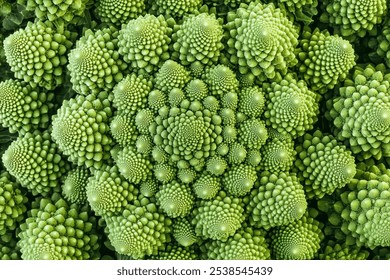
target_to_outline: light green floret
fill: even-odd
[[[215,240],[209,241],[204,244],[203,250],[204,250],[208,260],[270,260],[270,252],[267,244],[265,238],[265,234],[262,230],[256,229],[250,227],[244,226],[238,230],[234,235],[229,237],[226,241]]]
[[[49,115],[50,111],[54,106],[53,101],[54,97],[54,93],[45,91],[38,88],[34,88],[25,82],[11,79],[0,82],[0,122],[3,127],[8,127],[11,133],[18,132],[21,134],[28,132],[32,132],[37,129],[42,128],[44,129],[48,127],[49,123]]]
[[[319,112],[319,106],[317,102],[317,97],[315,93],[309,90],[304,81],[295,79],[292,74],[289,74],[280,80],[272,82],[272,84],[264,84],[264,89],[267,94],[266,109],[264,113],[265,121],[267,126],[274,129],[279,133],[283,135],[288,135],[294,139],[302,135],[307,131],[313,128],[313,124],[317,121],[317,116]]]
[[[154,111],[155,112],[157,112],[160,108],[165,106],[167,102],[167,98],[166,94],[159,90],[151,90],[148,96],[148,108]]]
[[[163,183],[167,183],[171,181],[177,176],[177,172],[175,168],[173,166],[166,163],[158,163],[153,165],[153,170],[155,178],[159,181]]]
[[[219,100],[215,97],[210,95],[205,98],[204,98],[202,103],[205,109],[209,110],[212,114],[217,114],[218,110],[220,109],[220,105]]]
[[[34,23],[28,22],[26,27],[15,32],[8,36],[4,41],[4,48],[6,59],[11,68],[14,73],[15,78],[22,80],[28,83],[33,87],[38,85],[49,90],[53,89],[64,83],[64,73],[63,69],[67,62],[67,52],[71,47],[76,34],[56,28],[53,23],[38,21]]]
[[[52,125],[53,127],[51,135],[53,139],[58,145],[63,154],[67,156],[70,161],[79,166],[85,165],[87,167],[100,168],[104,162],[110,159],[110,151],[113,145],[113,139],[111,138],[109,125],[112,115],[112,108],[107,92],[101,92],[99,95],[91,94],[87,96],[79,95],[72,99],[64,101],[57,113],[53,118]]]
[[[112,136],[116,141],[122,148],[126,146],[134,145],[138,135],[137,127],[136,126],[133,118],[124,114],[117,114],[112,120],[110,124],[110,131]]]
[[[247,153],[246,159],[245,163],[251,166],[256,167],[256,170],[258,170],[258,167],[260,163],[262,160],[262,156],[259,150],[249,150]]]
[[[365,260],[369,257],[369,252],[359,247],[354,246],[350,246],[345,243],[337,243],[331,240],[323,245],[318,254],[318,259],[321,260]]]
[[[311,32],[309,28],[303,30],[302,39],[301,38],[297,56],[299,60],[298,67],[298,71],[303,78],[309,85],[312,90],[321,93],[323,93],[330,89],[333,89],[339,82],[344,80],[348,74],[349,70],[355,65],[355,52],[350,42],[337,35],[331,35],[327,30],[321,31],[317,28]]]
[[[198,179],[193,183],[192,187],[195,194],[197,198],[208,200],[214,198],[220,190],[221,188],[221,183],[219,178],[217,177],[212,176],[208,174],[203,174],[198,177]]]
[[[118,167],[120,172],[129,182],[137,184],[146,180],[152,175],[152,169],[153,167],[147,156],[137,152],[134,147],[130,147],[126,146],[123,150],[119,152],[115,161]]]
[[[157,256],[152,256],[152,258],[150,259],[157,260],[198,260],[199,258],[194,248],[195,247],[183,247],[177,244],[172,244],[174,245],[168,244],[170,245],[167,245],[164,251],[160,251]]]
[[[199,108],[199,102],[194,103],[184,100],[179,107],[172,107],[168,109],[168,114],[160,110],[160,114],[156,117],[154,122],[150,127],[150,131],[155,145],[159,147],[169,155],[170,161],[179,168],[187,168],[191,166],[198,170],[202,168],[206,159],[215,154],[217,147],[222,141],[222,136],[221,119],[219,115],[213,114],[208,110]]]
[[[233,165],[243,163],[247,156],[247,151],[245,147],[241,144],[236,142],[229,145],[227,157],[228,162]]]
[[[8,172],[2,172],[0,175],[0,204],[1,202],[0,211],[0,235],[5,235],[7,231],[13,230],[17,227],[17,223],[21,222],[24,218],[24,215],[27,210],[26,206],[28,199],[22,191],[20,184],[13,179]],[[0,256],[0,260],[2,259]]]
[[[73,23],[77,24],[77,22],[85,17],[84,13],[90,4],[90,0],[27,0],[26,6],[26,10],[34,11],[36,17],[42,20],[46,20],[47,18],[50,22],[63,20],[66,22]]]
[[[151,8],[150,12],[156,14],[161,14],[170,17],[178,18],[182,18],[186,14],[196,14],[199,10],[202,4],[202,0],[158,0],[154,1],[148,0],[151,4]]]
[[[280,260],[308,260],[313,259],[316,253],[320,248],[320,244],[324,236],[321,230],[321,225],[317,220],[313,218],[307,213],[300,219],[286,225],[277,227],[271,230],[269,235],[271,239],[270,246],[270,251],[271,249],[273,259]]]
[[[213,175],[218,176],[223,174],[228,166],[226,160],[220,156],[219,155],[215,155],[207,160],[206,165],[206,170]]]
[[[365,246],[371,249],[378,247],[383,247],[390,246],[390,172],[385,165],[380,164],[371,168],[360,164],[354,179],[347,185],[347,189],[340,193],[340,201],[336,202],[333,207],[334,212],[333,219],[329,221],[334,225],[338,226],[347,235],[349,240],[358,246]]]
[[[138,111],[135,117],[135,124],[139,133],[142,134],[149,134],[149,127],[153,124],[155,116],[152,110],[148,109],[143,109]]]
[[[109,166],[99,170],[95,170],[92,177],[91,176],[86,187],[86,192],[88,201],[92,209],[96,214],[101,216],[109,214],[117,214],[122,212],[126,207],[130,203],[135,199],[139,191],[121,175],[117,166]]]
[[[207,84],[210,94],[221,97],[229,92],[237,92],[238,90],[239,83],[234,72],[227,66],[220,64],[206,68],[202,76],[202,80]]]
[[[364,160],[373,157],[377,159],[390,156],[390,75],[385,72],[383,63],[375,68],[370,64],[364,68],[356,67],[354,72],[350,79],[347,79],[339,89],[339,95],[327,102],[328,114],[329,119],[332,120],[335,127],[334,134],[338,140],[344,141],[349,143],[349,149],[360,159]]]
[[[89,207],[76,204],[70,204],[61,198],[57,193],[48,198],[41,198],[34,202],[29,216],[21,227],[18,245],[21,249],[22,259],[27,260],[94,260],[99,259],[100,255],[99,250],[100,238],[97,232],[97,219],[92,215]]]
[[[340,34],[344,37],[350,38],[352,40],[356,40],[356,35],[359,37],[364,37],[366,33],[374,29],[376,25],[382,22],[383,19],[387,12],[387,4],[386,0],[331,0],[324,0],[322,4],[324,12],[321,14],[320,21],[328,24],[333,27],[335,33]]]
[[[300,219],[304,214],[307,208],[307,204],[303,188],[295,174],[291,174],[283,172],[275,173],[264,171],[259,176],[259,180],[250,194],[251,200],[247,206],[247,210],[250,215],[250,224],[267,229],[277,226],[286,225]]]
[[[234,125],[227,125],[223,127],[223,129],[222,133],[223,139],[225,143],[229,144],[233,143],[237,141],[237,130]]]
[[[183,23],[175,27],[175,31],[172,37],[174,43],[172,57],[174,59],[179,59],[182,65],[189,65],[196,61],[198,61],[205,65],[211,65],[217,63],[220,53],[223,48],[223,44],[221,43],[223,32],[221,20],[216,18],[214,14],[201,13],[197,15],[190,15],[184,19]]]
[[[235,92],[229,91],[231,92],[227,92],[221,96],[221,103],[222,107],[230,109],[234,111],[237,109],[238,104],[239,100],[238,98],[238,94]]]
[[[99,0],[97,4],[96,13],[98,17],[102,22],[107,23],[112,23],[118,26],[128,23],[131,20],[136,18],[145,12],[145,0],[130,0],[132,1],[124,0]]]
[[[185,99],[185,95],[182,89],[176,88],[174,88],[170,90],[168,94],[168,101],[170,106],[173,107],[179,106],[181,102]]]
[[[69,62],[67,67],[69,71],[73,88],[77,93],[85,95],[92,93],[98,94],[101,91],[111,91],[117,83],[123,79],[124,75],[124,71],[128,66],[122,61],[117,50],[118,44],[118,30],[113,27],[108,28],[100,29],[93,31],[90,29],[86,30],[84,34],[76,43],[76,47],[71,50],[69,54]]]
[[[155,204],[146,199],[142,199],[141,201],[135,201],[135,205],[130,205],[118,216],[107,217],[106,222],[107,220],[108,237],[112,245],[118,253],[132,257],[134,259],[141,259],[148,255],[156,255],[159,250],[163,250],[165,247],[165,243],[170,242],[170,235],[172,221],[159,211]]]
[[[230,148],[228,144],[223,142],[217,147],[217,154],[220,156],[224,156],[228,155],[229,151],[229,147]]]
[[[155,88],[163,92],[168,93],[175,88],[179,89],[183,89],[184,87],[190,79],[190,75],[188,71],[180,64],[172,60],[168,60],[164,62],[164,63],[156,74],[155,77]]]
[[[263,95],[262,89],[256,86],[252,86],[254,87],[248,87],[242,88],[239,92],[238,96],[239,100],[238,104],[238,108],[237,110],[245,115],[249,118],[257,118],[261,116],[264,110],[265,102],[264,93]]]
[[[278,74],[286,75],[288,68],[293,66],[298,62],[294,54],[295,48],[298,43],[298,33],[296,27],[287,18],[281,10],[275,7],[273,3],[267,4],[263,4],[257,1],[253,1],[249,5],[243,4],[235,11],[229,12],[227,16],[228,23],[225,25],[227,32],[227,41],[226,43],[227,57],[232,64],[238,66],[238,71],[243,75],[255,75],[261,82],[267,78],[272,79]]]
[[[154,146],[151,152],[151,155],[154,161],[155,161],[159,164],[160,163],[164,163],[168,161],[169,159],[169,155],[164,151],[163,147],[159,146]]]
[[[87,200],[86,185],[87,187],[89,177],[92,177],[88,169],[82,166],[83,167],[76,167],[70,170],[65,177],[64,182],[61,187],[62,189],[62,193],[65,199],[71,203],[76,203],[80,205],[84,204]]]
[[[269,171],[272,173],[283,171],[287,172],[291,169],[295,160],[296,152],[294,148],[294,143],[291,138],[281,139],[274,137],[269,139],[266,144],[262,146],[260,151],[261,155],[261,160],[259,165],[262,170]]]
[[[250,192],[254,185],[257,179],[257,174],[255,169],[253,166],[242,164],[238,164],[240,165],[235,165],[230,168],[224,175],[222,179],[223,189],[229,194],[235,197],[241,197],[245,195]]]
[[[194,79],[189,82],[188,83],[185,89],[186,97],[188,99],[191,101],[201,101],[206,97],[208,96],[208,88],[204,81],[203,81],[199,79]]]
[[[197,61],[195,61],[190,65],[188,69],[193,77],[196,78],[200,78],[202,75],[205,68],[205,67],[201,62]]]
[[[173,236],[176,241],[176,242],[185,247],[191,246],[193,244],[198,241],[199,238],[196,235],[193,227],[188,219],[189,218],[182,218],[178,218],[173,220],[172,233]]]
[[[178,179],[183,183],[188,184],[194,181],[197,176],[197,172],[192,168],[183,168],[178,170],[177,175]]]
[[[113,104],[118,110],[121,114],[132,115],[136,114],[138,110],[146,107],[148,95],[152,88],[152,83],[146,79],[141,75],[139,76],[133,73],[128,75],[115,86],[113,90],[114,97]]]
[[[53,191],[59,191],[60,181],[62,177],[67,171],[69,167],[68,163],[63,159],[56,144],[52,140],[49,133],[47,131],[42,133],[36,130],[34,134],[28,133],[18,138],[9,145],[2,157],[3,164],[7,171],[19,181],[21,185],[31,191],[33,195],[46,195]]]
[[[343,187],[352,180],[356,172],[355,160],[350,151],[344,146],[338,143],[332,135],[326,136],[318,130],[311,134],[305,134],[296,145],[297,159],[294,164],[294,172],[296,172],[301,182],[304,186],[306,195],[309,199],[313,198],[320,199],[326,194],[331,194],[335,189]]]
[[[172,218],[183,217],[187,216],[190,212],[194,204],[195,198],[189,185],[180,183],[175,180],[171,181],[172,182],[162,184],[156,194],[156,199],[159,206],[168,216]]]
[[[171,39],[172,30],[168,25],[167,21],[161,15],[157,17],[153,15],[147,14],[144,16],[140,16],[137,18],[129,21],[119,32],[119,44],[118,42],[119,52],[125,61],[137,72],[146,74],[150,74],[158,70],[158,69],[170,56],[168,49]]]
[[[222,108],[219,112],[220,115],[222,119],[223,124],[227,126],[234,126],[236,123],[236,112],[233,110],[229,108]]]
[[[136,140],[135,145],[137,152],[142,154],[146,156],[150,154],[153,146],[151,137],[148,135],[139,135]]]
[[[243,121],[239,124],[238,131],[238,141],[242,144],[248,149],[259,149],[265,144],[268,137],[268,133],[264,121],[257,119],[251,119]]]
[[[141,183],[139,187],[139,190],[142,195],[146,197],[154,197],[158,190],[159,185],[156,179],[151,178]]]
[[[239,198],[228,196],[224,191],[220,191],[217,196],[210,200],[199,200],[193,211],[191,223],[195,228],[196,235],[204,239],[211,238],[209,239],[225,241],[237,231],[240,227],[245,218],[244,216],[243,201]]]

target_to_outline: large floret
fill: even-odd
[[[324,0],[322,4],[324,12],[321,14],[320,21],[327,23],[334,28],[335,32],[351,40],[355,40],[359,37],[363,37],[372,30],[382,21],[387,12],[387,4],[386,0]]]
[[[217,62],[221,51],[223,47],[222,41],[223,31],[221,21],[216,18],[215,15],[210,15],[206,13],[202,13],[198,15],[191,15],[184,19],[183,23],[177,26],[172,38],[174,43],[172,57],[174,59],[179,59],[182,65],[189,65],[196,61],[198,61],[205,65],[210,65]]]
[[[21,230],[19,234],[20,241],[18,243],[22,253],[21,257],[25,260],[82,260],[99,259],[100,238],[97,232],[97,219],[92,215],[88,206],[80,206],[76,204],[69,204],[57,194],[55,194],[48,198],[40,198],[35,201],[30,212],[30,217],[26,219],[25,223],[21,225]]]
[[[298,43],[298,33],[292,22],[290,22],[280,9],[276,8],[273,3],[267,4],[263,4],[257,1],[253,1],[249,5],[243,4],[235,11],[228,13],[227,17],[228,21],[225,28],[228,30],[226,48],[228,55],[227,57],[232,64],[237,66],[240,73],[244,75],[253,75],[262,80],[269,78],[274,78],[278,74],[285,75],[289,67],[294,66],[297,62],[294,52],[294,50]]]
[[[123,57],[124,60],[135,70],[140,73],[148,74],[156,71],[162,64],[165,60],[169,59],[170,55],[168,51],[168,46],[171,41],[172,28],[169,27],[167,22],[163,16],[155,16],[148,14],[131,20],[119,30],[119,52]]]
[[[346,147],[338,143],[335,138],[330,135],[324,135],[318,130],[311,134],[305,134],[297,144],[296,150],[297,152],[297,159],[294,164],[295,166],[295,171],[303,184],[305,189],[306,195],[309,199],[314,198],[321,198],[326,194],[331,194],[335,189],[343,187],[352,180],[356,172],[355,160],[350,151],[347,150]]]
[[[57,144],[53,142],[48,131],[42,132],[36,131],[33,133],[27,133],[14,141],[11,144],[2,156],[3,163],[8,172],[13,176],[25,187],[31,191],[34,196],[39,194],[46,195],[53,191],[58,191],[59,189],[61,177],[66,173],[69,168],[69,164],[64,159],[60,153]]]
[[[332,35],[327,31],[321,31],[317,28],[311,32],[309,28],[303,31],[302,38],[299,43],[298,55],[297,56],[299,60],[298,67],[298,71],[303,78],[309,85],[312,90],[322,93],[334,88],[338,83],[346,78],[350,69],[355,65],[355,52],[350,42],[337,35]]]
[[[316,253],[320,248],[320,244],[324,236],[321,229],[321,224],[316,219],[312,217],[306,212],[304,216],[296,221],[283,226],[276,227],[270,231],[270,239],[271,237],[270,248],[272,253],[272,257],[278,260],[302,260],[313,259]]]
[[[338,140],[344,141],[349,144],[350,150],[357,155],[357,159],[367,159],[371,157],[378,159],[390,156],[390,76],[380,64],[376,67],[369,65],[364,69],[357,66],[351,77],[344,82],[344,85],[339,88],[339,95],[327,102],[327,107],[329,111],[328,116],[333,122],[334,126],[334,134]]]
[[[118,26],[128,23],[130,19],[131,20],[136,18],[145,12],[145,0],[99,0],[97,4],[96,13],[102,22],[114,24]]]
[[[61,107],[53,118],[52,126],[53,124],[52,135],[53,139],[58,145],[61,151],[68,157],[70,161],[80,166],[93,167],[98,168],[103,165],[103,161],[107,161],[111,158],[110,153],[113,141],[109,133],[109,123],[112,116],[112,112],[111,103],[108,94],[102,91],[99,95],[91,94],[87,96],[78,95],[74,98],[63,102]]]
[[[291,73],[281,79],[274,80],[271,84],[263,84],[264,91],[267,93],[266,109],[264,114],[266,125],[275,130],[279,133],[286,136],[288,135],[294,139],[302,135],[307,131],[313,128],[314,123],[317,121],[319,110],[318,98],[316,94],[309,89],[303,80],[296,80]]]
[[[17,227],[17,223],[22,221],[24,219],[24,215],[27,210],[26,206],[28,199],[22,190],[20,184],[13,179],[8,172],[2,172],[0,175],[0,199],[1,203],[0,210],[0,235],[4,236],[7,231],[13,230]]]
[[[53,101],[55,93],[46,91],[36,87],[31,87],[28,83],[14,79],[10,79],[0,82],[0,122],[4,127],[8,127],[11,132],[19,132],[19,134],[23,134],[27,132],[32,132],[37,129],[46,129],[49,125],[49,116],[50,112],[54,107]]]
[[[88,201],[92,209],[98,215],[108,215],[121,213],[129,203],[133,201],[138,193],[138,189],[134,187],[134,185],[127,182],[125,178],[120,174],[117,166],[108,166],[95,171],[92,177],[91,176],[86,187],[86,192]]]
[[[208,238],[216,240],[226,241],[230,235],[231,236],[240,228],[242,223],[244,220],[244,212],[242,199],[227,195],[227,194],[221,190],[217,196],[210,200],[200,200],[194,209],[191,224],[195,226],[196,235],[205,239]]]
[[[303,188],[295,174],[291,174],[283,172],[273,173],[267,171],[260,173],[258,182],[250,193],[250,201],[247,205],[247,210],[250,216],[250,224],[267,229],[277,226],[287,225],[301,218],[304,214],[307,208],[307,204]]]
[[[86,30],[83,36],[76,42],[76,46],[69,52],[69,63],[67,67],[70,73],[72,86],[77,93],[85,95],[92,93],[98,94],[101,91],[108,91],[113,89],[117,82],[121,81],[124,75],[123,71],[127,68],[127,64],[121,59],[117,49],[118,47],[118,30],[112,27],[92,31],[91,29]]]
[[[153,203],[146,199],[142,199],[139,201],[135,201],[135,205],[129,205],[120,215],[107,218],[107,223],[108,237],[112,245],[118,253],[129,256],[135,259],[143,258],[144,256],[157,254],[159,250],[163,249],[166,243],[170,241],[170,234],[172,221],[161,213],[157,206]]]
[[[67,62],[67,52],[72,46],[75,34],[63,29],[56,29],[55,25],[47,20],[46,22],[38,21],[34,23],[29,22],[25,28],[14,32],[4,40],[4,50],[7,61],[16,78],[26,81],[32,86],[40,86],[49,90],[57,87],[64,82],[64,67]]]
[[[348,184],[346,189],[341,189],[332,200],[322,200],[318,202],[319,208],[328,213],[330,225],[335,228],[340,228],[344,234],[343,238],[348,244],[360,246],[365,246],[371,249],[383,246],[390,246],[390,236],[389,232],[390,224],[390,170],[383,164],[375,165],[371,166],[360,163],[357,168],[357,173],[354,179]]]

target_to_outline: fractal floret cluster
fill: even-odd
[[[23,0],[13,1],[3,0],[0,6],[0,260],[96,260],[100,259],[163,260],[338,260],[390,259],[390,53],[390,33],[389,4],[384,0],[274,0],[270,1],[206,0],[98,0]]]

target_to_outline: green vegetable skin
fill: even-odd
[[[262,1],[210,0],[117,0],[44,0],[2,0],[0,4],[0,153],[0,259],[167,259],[171,260],[218,259],[390,259],[390,70],[390,20],[386,0],[267,0]]]

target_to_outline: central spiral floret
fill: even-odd
[[[217,115],[212,115],[210,111],[206,109],[202,110],[195,110],[196,106],[192,106],[194,110],[191,109],[191,105],[182,103],[181,107],[174,107],[170,108],[168,115],[161,114],[155,118],[155,123],[151,126],[156,128],[152,133],[154,139],[154,143],[170,155],[170,158],[173,163],[177,163],[178,168],[186,168],[189,166],[199,167],[204,165],[204,160],[210,156],[214,155],[218,144],[222,142],[221,130],[221,118]]]

